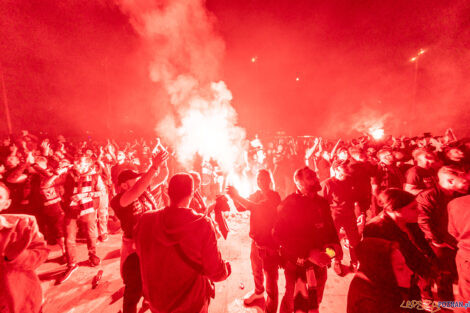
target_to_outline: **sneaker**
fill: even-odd
[[[69,279],[73,272],[77,270],[79,266],[77,265],[79,264],[71,264],[73,265],[69,265],[66,270],[61,277],[58,278],[57,283],[58,284],[60,284],[64,282],[68,279]]]
[[[342,277],[346,275],[345,274],[342,263],[340,262],[335,261],[334,263],[334,267],[333,268],[336,274]]]
[[[101,262],[100,258],[97,256],[93,254],[90,254],[89,257],[89,261],[91,266],[93,267],[98,266]]]
[[[252,304],[257,300],[260,299],[264,299],[264,293],[258,294],[254,291],[247,295],[246,295],[243,301],[244,305],[248,306]]]
[[[104,242],[108,241],[109,237],[108,239],[108,234],[102,234],[104,235],[100,235],[98,239],[99,241]]]

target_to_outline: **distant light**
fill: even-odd
[[[300,81],[300,78],[298,77],[296,77],[296,81]]]
[[[255,63],[257,61],[257,57],[252,57],[251,60],[252,63]]]
[[[379,140],[383,138],[384,136],[384,130],[381,128],[371,128],[369,129],[369,133],[375,140]]]
[[[410,60],[410,62],[415,62],[417,59],[417,57],[412,57]]]
[[[421,55],[425,53],[427,51],[423,49],[420,49],[420,52],[419,50],[418,55]]]

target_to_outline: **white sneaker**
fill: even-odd
[[[258,294],[257,295],[254,291],[246,295],[243,301],[244,305],[248,306],[252,304],[254,302],[259,299],[264,299],[264,293]]]

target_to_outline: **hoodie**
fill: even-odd
[[[167,313],[192,313],[199,312],[213,292],[212,282],[225,280],[229,274],[228,266],[223,260],[217,245],[216,233],[210,219],[187,208],[180,208],[168,207],[162,210],[149,212],[142,215],[135,229],[134,238],[138,255],[140,260],[144,297],[149,302],[152,312]]]

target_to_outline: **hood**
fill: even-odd
[[[185,237],[193,235],[197,230],[196,226],[200,221],[204,219],[204,215],[198,214],[189,208],[181,208],[167,207],[160,211],[159,217],[155,226],[155,232],[156,238],[162,245],[169,246],[177,244]]]

